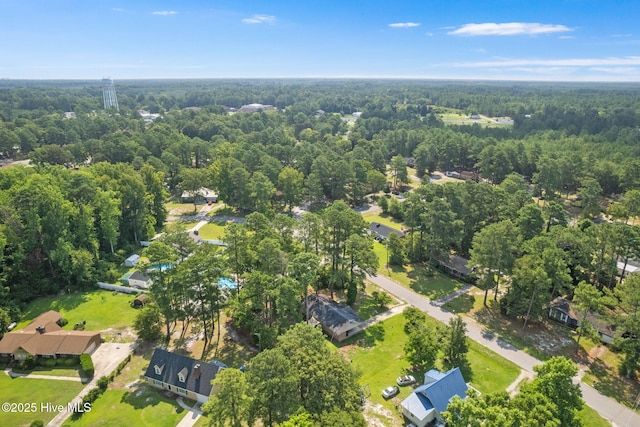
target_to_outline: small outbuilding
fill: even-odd
[[[143,308],[146,304],[148,300],[148,295],[144,293],[142,293],[137,296],[136,297],[131,305],[135,308]]]
[[[126,267],[133,267],[137,265],[140,261],[140,255],[136,254],[134,254],[125,259],[124,263]]]

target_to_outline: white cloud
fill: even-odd
[[[471,62],[463,63],[455,63],[454,66],[467,68],[468,67],[482,68],[491,67],[521,67],[532,66],[555,67],[581,67],[612,66],[619,66],[640,65],[640,56],[630,56],[621,58],[616,57],[606,58],[578,58],[556,59],[499,59],[492,61]]]
[[[255,14],[252,17],[243,19],[242,18],[242,23],[251,24],[272,23],[276,21],[276,17],[271,15]]]
[[[594,67],[590,68],[590,70],[595,71],[613,74],[636,74],[638,70],[636,69],[638,68],[630,67]]]
[[[536,23],[516,22],[511,23],[486,23],[476,24],[474,23],[466,24],[459,28],[447,33],[450,35],[463,36],[482,36],[495,35],[499,36],[520,35],[533,35],[554,33],[571,31],[571,29],[563,25],[556,25]]]
[[[428,37],[433,37],[434,35],[434,33],[430,32],[428,32],[424,34]]]
[[[393,23],[388,25],[389,27],[394,28],[406,28],[417,27],[421,25],[420,23],[410,22],[406,22],[402,23]]]
[[[112,11],[118,12],[122,12],[126,10],[122,8],[112,8]]]
[[[173,15],[175,15],[179,13],[175,11],[155,11],[151,13],[154,15],[168,16]]]

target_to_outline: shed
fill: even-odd
[[[137,296],[136,297],[131,305],[135,308],[143,308],[146,304],[148,300],[148,295],[144,293],[142,293]]]
[[[140,255],[136,254],[134,254],[125,259],[124,263],[126,267],[132,267],[136,266],[139,263],[140,259]]]

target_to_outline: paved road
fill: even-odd
[[[586,404],[595,410],[603,417],[610,421],[614,427],[635,427],[640,426],[640,414],[610,398],[603,395],[591,387],[581,382],[580,385]],[[534,366],[542,364],[543,362],[516,348],[503,341],[493,333],[472,321],[467,321],[467,333],[468,337],[494,351],[532,374]],[[427,298],[401,285],[385,276],[378,275],[374,276],[367,276],[368,280],[406,302],[426,312],[431,316],[447,324],[454,315],[442,309],[436,302],[432,302]]]

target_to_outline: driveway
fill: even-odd
[[[493,333],[471,320],[467,322],[467,337],[481,344],[514,363],[527,372],[533,373],[533,367],[542,364],[543,362],[518,349],[503,341]],[[610,398],[603,395],[593,388],[581,382],[580,385],[585,403],[596,411],[603,417],[610,421],[614,426],[625,427],[631,427],[640,426],[640,414]],[[418,308],[444,323],[448,323],[454,315],[440,307],[436,302],[432,302],[427,298],[403,286],[383,275],[371,276],[367,275],[368,280],[402,300]]]
[[[110,375],[116,368],[127,356],[133,352],[135,343],[102,343],[92,355],[92,359],[94,364],[94,377],[80,392],[70,403],[81,403],[83,397],[91,390],[97,387],[97,382],[101,377]],[[60,427],[72,414],[71,412],[63,411],[57,414],[47,425],[49,427]]]

